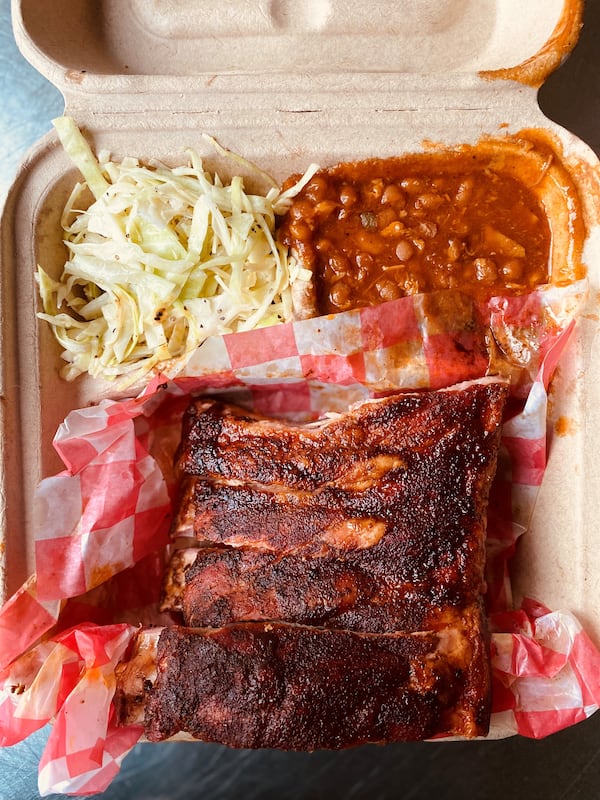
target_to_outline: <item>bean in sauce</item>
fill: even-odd
[[[513,176],[491,168],[489,164],[470,153],[446,153],[441,156],[414,156],[340,164],[317,173],[293,202],[279,229],[283,243],[293,248],[315,277],[318,313],[324,314],[376,304],[410,294],[457,287],[481,300],[497,294],[522,294],[547,281],[551,239],[550,226],[536,192]]]

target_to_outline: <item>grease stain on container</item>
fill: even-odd
[[[554,423],[554,430],[557,435],[562,437],[575,434],[580,428],[579,424],[575,419],[561,414]]]

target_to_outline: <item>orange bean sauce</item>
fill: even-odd
[[[280,226],[280,238],[314,274],[316,310],[320,315],[371,305],[408,295],[456,287],[481,300],[499,294],[523,294],[548,280],[551,243],[551,230],[543,207],[535,191],[513,176],[492,168],[486,158],[470,152],[419,155],[342,164],[317,172],[295,199]]]

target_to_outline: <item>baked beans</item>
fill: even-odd
[[[345,163],[317,172],[293,202],[279,229],[281,238],[313,273],[318,313],[323,314],[371,305],[415,293],[458,288],[481,300],[497,294],[522,294],[548,280],[551,239],[550,227],[544,209],[534,191],[515,177],[495,168],[471,151]]]

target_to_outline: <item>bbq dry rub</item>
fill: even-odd
[[[439,633],[371,635],[278,623],[244,623],[213,629],[168,628],[148,635],[131,660],[121,668],[117,705],[121,721],[132,723],[144,721],[147,739],[158,742],[184,730],[194,738],[244,748],[274,748],[293,750],[339,749],[370,742],[426,739],[440,733],[474,736],[485,730],[489,711],[487,654],[475,626],[467,619],[461,629],[448,628]],[[156,672],[151,690],[145,677],[149,653],[154,654]],[[487,691],[473,691],[483,685]]]
[[[455,458],[461,458],[468,473],[467,483],[475,479],[481,470],[482,444],[493,441],[497,434],[500,415],[497,401],[507,392],[503,381],[492,379],[484,379],[437,391],[406,392],[357,404],[346,413],[334,415],[309,425],[295,425],[264,418],[236,407],[213,400],[200,399],[190,405],[183,420],[182,439],[176,461],[177,468],[182,477],[193,475],[215,483],[243,486],[255,484],[309,492],[330,489],[363,491],[418,467],[421,460],[436,443]]]
[[[165,607],[179,614],[180,629],[162,631],[157,642],[140,639],[137,655],[121,669],[118,699],[122,722],[143,717],[148,737],[160,740],[181,731],[190,736],[245,747],[304,749],[350,746],[361,742],[427,738],[438,734],[471,736],[486,734],[489,716],[490,684],[483,608],[486,510],[489,489],[495,469],[506,384],[490,377],[438,391],[410,392],[362,403],[343,413],[305,427],[266,419],[216,401],[198,400],[187,410],[177,462],[183,487],[172,533],[176,550],[167,573]],[[310,707],[312,733],[291,730],[295,710]],[[260,720],[252,721],[251,707],[261,696]],[[382,727],[378,711],[385,706],[389,719]],[[366,715],[357,723],[360,707]]]

